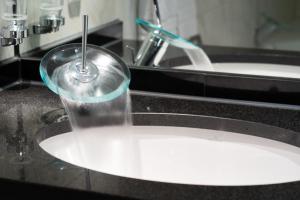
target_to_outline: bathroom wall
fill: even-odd
[[[256,29],[263,21],[262,13],[274,18],[282,22],[287,22],[294,19],[297,15],[297,5],[300,6],[297,0],[221,0],[196,0],[198,13],[199,30],[204,44],[223,46],[253,47],[255,46],[254,39]]]
[[[13,47],[0,47],[0,60],[4,60],[9,58],[13,56],[14,54]]]
[[[300,1],[297,1],[296,12],[297,17],[299,18],[300,16]]]
[[[121,19],[124,23],[124,38],[135,38],[136,30],[134,21],[136,16],[134,11],[136,10],[136,0],[81,0],[81,9],[81,13],[89,13],[89,27],[92,28],[106,23],[115,19]],[[25,40],[25,42],[21,46],[21,52],[25,52],[44,45],[53,43],[53,42],[67,37],[75,34],[81,32],[81,18],[78,16],[74,16],[74,12],[76,9],[70,11],[68,7],[69,3],[79,3],[80,0],[65,0],[64,6],[63,15],[66,19],[66,25],[61,28],[61,30],[55,33],[40,35],[33,36]],[[28,23],[31,24],[35,22],[39,19],[39,0],[28,0],[28,10],[29,16]],[[0,60],[13,56],[13,47],[8,47],[6,48],[0,48]]]
[[[89,27],[92,28],[106,23],[115,19],[121,19],[124,23],[125,30],[124,37],[128,38],[132,37],[134,26],[134,22],[135,16],[131,14],[131,10],[135,5],[135,0],[108,0],[82,0],[81,5],[81,13],[83,14],[87,13],[89,16]],[[56,33],[41,35],[37,35],[27,40],[22,46],[21,51],[25,52],[34,48],[45,45],[57,40],[62,39],[80,32],[82,31],[81,20],[82,20],[80,16],[70,17],[70,12],[68,8],[68,2],[69,1],[65,0],[63,14],[66,18],[66,24]],[[33,23],[38,17],[36,10],[39,10],[38,4],[33,4],[38,0],[29,0],[29,4],[34,6],[29,7],[29,13],[36,13],[30,16],[29,23]]]
[[[293,20],[297,17],[297,10],[300,16],[300,0],[184,0],[172,0],[172,4],[170,4],[170,0],[159,0],[161,13],[162,22],[164,27],[171,32],[176,33],[186,38],[190,38],[190,37],[200,33],[203,43],[207,45],[227,46],[248,47],[255,47],[255,35],[256,29],[262,25],[265,21],[265,16],[271,17],[282,23],[287,23]],[[139,0],[140,4],[139,11],[139,16],[147,20],[151,20],[155,22],[155,16],[152,1],[146,0]],[[139,31],[139,38],[143,38],[143,31]]]

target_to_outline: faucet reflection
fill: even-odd
[[[204,51],[199,47],[187,40],[178,35],[172,33],[164,29],[161,23],[160,12],[158,1],[154,0],[154,4],[157,21],[157,25],[151,23],[142,19],[137,19],[136,22],[141,28],[147,32],[148,36],[144,41],[136,56],[134,56],[133,64],[136,66],[152,66],[157,67],[160,63],[166,53],[169,46],[172,46],[180,49],[184,51],[191,62],[193,67],[197,70],[205,69],[206,70],[213,71],[212,65],[210,60]]]

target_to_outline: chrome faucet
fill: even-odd
[[[165,41],[156,35],[161,31],[157,30],[156,30],[155,34],[149,33],[147,38],[146,38],[134,59],[133,64],[137,66],[157,66],[158,64],[165,52],[167,45]],[[158,0],[153,0],[153,3],[155,11],[157,23],[158,28],[162,28],[161,18]]]

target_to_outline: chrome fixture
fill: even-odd
[[[64,25],[65,23],[65,17],[61,16],[63,8],[64,0],[41,0],[40,9],[41,14],[40,17],[39,23],[35,23],[32,27],[32,33],[35,34],[42,34],[55,32],[59,31],[60,27]]]
[[[160,31],[161,30],[157,29],[155,34],[149,33],[148,36],[143,43],[140,49],[135,57],[134,62],[133,60],[134,65],[141,66],[157,66],[159,62],[164,54],[167,46],[168,46],[162,38],[158,37],[158,35]],[[153,0],[153,3],[155,11],[157,23],[157,28],[162,28],[161,18],[158,0]]]
[[[142,45],[140,49],[136,55],[134,61],[134,65],[141,66],[157,66],[159,62],[164,54],[167,46],[168,46],[166,42],[156,35],[150,33],[145,40]]]
[[[32,26],[32,33],[35,34],[43,34],[55,32],[59,31],[59,28],[65,24],[65,18],[63,17],[51,18],[47,16],[43,16],[41,17],[40,18],[40,23]]]
[[[18,45],[22,43],[24,38],[28,38],[28,29],[26,25],[27,15],[27,0],[2,0],[0,6],[2,13],[1,11],[0,29],[0,46],[5,46]]]
[[[207,56],[200,47],[195,45],[189,41],[175,34],[164,29],[161,22],[161,18],[158,0],[153,0],[154,8],[157,20],[157,24],[153,24],[149,22],[142,19],[137,19],[136,22],[140,27],[148,33],[147,37],[142,44],[141,47],[136,55],[133,55],[134,59],[133,60],[133,65],[138,66],[150,66],[157,67],[165,54],[169,46],[173,46],[181,49],[185,51],[190,60],[194,65],[204,66],[210,66],[211,64]],[[130,52],[133,53],[132,49],[128,48],[132,51]]]

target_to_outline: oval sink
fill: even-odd
[[[253,75],[264,76],[275,77],[294,78],[299,79],[300,77],[300,66],[287,65],[275,64],[253,63],[213,63],[212,68],[213,66],[214,72],[229,73],[238,74]],[[199,67],[191,65],[187,65],[183,66],[174,67],[175,69],[194,70],[198,70],[205,71],[205,68],[204,70]]]
[[[138,179],[174,183],[201,185],[234,186],[255,185],[282,183],[300,180],[300,149],[293,145],[287,144],[297,141],[298,134],[294,132],[275,127],[250,122],[210,117],[186,115],[154,114],[137,115],[134,116],[136,126],[130,127],[111,127],[90,129],[79,132],[72,132],[62,133],[61,128],[57,128],[57,124],[52,127],[48,127],[40,132],[40,146],[48,153],[60,159],[75,165],[108,174]],[[182,127],[174,127],[175,123]],[[61,133],[52,134],[58,130]]]

